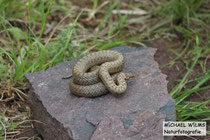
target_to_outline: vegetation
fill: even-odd
[[[70,61],[79,57],[87,53],[92,50],[101,50],[127,44],[137,46],[145,46],[149,43],[153,43],[160,38],[164,38],[169,41],[178,40],[182,43],[178,48],[165,47],[176,57],[167,64],[162,67],[162,69],[169,68],[181,63],[185,66],[178,75],[181,77],[174,81],[175,87],[169,92],[176,101],[177,121],[193,121],[197,120],[206,121],[210,120],[210,111],[209,107],[210,99],[203,97],[206,92],[210,93],[210,72],[209,68],[210,48],[210,0],[173,0],[169,1],[165,0],[155,0],[153,1],[147,0],[136,3],[132,2],[128,3],[117,0],[113,1],[104,0],[102,1],[96,0],[80,2],[59,0],[30,0],[26,1],[16,0],[0,0],[0,101],[0,105],[5,105],[4,108],[0,107],[1,116],[0,119],[0,139],[5,137],[12,138],[17,136],[27,127],[33,127],[30,123],[28,110],[24,106],[25,98],[27,95],[26,84],[24,80],[24,75],[29,72],[34,72],[44,70],[57,64],[64,61]],[[191,101],[190,96],[195,94],[200,97],[199,102]],[[14,106],[17,108],[24,108],[24,111],[14,111]],[[21,138],[24,139],[39,139],[35,136],[31,138]],[[194,72],[195,68],[199,70],[199,74]]]
[[[202,98],[202,91],[209,92],[210,71],[206,69],[206,62],[210,54],[210,50],[209,33],[210,25],[209,27],[210,19],[210,15],[206,14],[207,10],[205,8],[209,7],[209,1],[199,0],[201,1],[191,0],[172,0],[165,6],[166,2],[164,3],[163,8],[156,11],[162,18],[167,16],[167,20],[169,20],[172,25],[170,27],[167,31],[174,32],[180,36],[183,42],[183,45],[181,49],[182,53],[177,52],[173,50],[171,50],[177,57],[172,61],[171,61],[170,65],[176,63],[176,61],[181,59],[186,65],[187,72],[181,81],[174,88],[171,92],[171,96],[176,99],[177,120],[182,121],[194,119],[192,120],[210,120],[209,116],[210,112],[208,105],[210,103],[210,99],[204,102],[188,102],[184,100],[193,93],[198,94]],[[198,76],[193,79],[188,79],[188,77],[191,73],[196,65],[200,65],[202,72]],[[206,58],[204,62],[198,61],[202,58]],[[185,88],[189,86],[188,85],[192,86],[189,88]],[[186,58],[193,58],[189,60]]]

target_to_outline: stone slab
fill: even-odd
[[[61,63],[44,71],[26,74],[25,77],[30,86],[28,100],[31,110],[33,119],[41,121],[39,122],[33,122],[38,132],[47,140],[67,140],[71,139],[76,140],[97,140],[101,139],[106,140],[110,139],[111,140],[119,139],[126,140],[137,140],[141,139],[150,140],[159,140],[164,138],[162,135],[162,121],[166,120],[171,121],[175,120],[174,100],[168,95],[167,86],[166,75],[162,74],[157,63],[153,58],[156,49],[147,47],[143,48],[137,48],[125,46],[123,47],[117,47],[113,49],[124,54],[126,62],[124,71],[134,73],[136,76],[134,80],[128,81],[128,88],[125,94],[117,96],[110,94],[95,98],[90,98],[78,97],[70,93],[69,84],[70,79],[63,79],[61,78],[71,73],[75,61]],[[170,136],[166,139],[172,139]]]

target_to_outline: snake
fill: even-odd
[[[101,51],[88,54],[83,57],[76,62],[74,66],[72,71],[72,75],[73,79],[71,80],[69,85],[70,87],[70,91],[75,95],[85,97],[95,97],[110,93],[119,95],[125,92],[127,88],[127,85],[126,80],[129,80],[135,78],[134,74],[130,73],[126,73],[122,71],[124,67],[125,63],[125,59],[123,55],[117,51],[111,50],[105,50]]]

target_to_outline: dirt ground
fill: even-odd
[[[168,49],[169,46],[175,49],[179,47],[181,45],[181,41],[177,40],[170,42],[172,41],[161,40],[157,40],[153,42],[155,43],[151,43],[147,45],[158,49],[155,55],[155,59],[158,63],[160,67],[160,68],[175,58],[175,57]],[[185,73],[178,75],[178,74],[180,70],[185,68],[185,64],[184,63],[180,63],[176,64],[172,67],[166,67],[160,70],[165,74],[167,75],[168,85],[168,91],[170,92],[174,86],[177,81],[175,80],[180,79],[182,79]],[[209,100],[210,98],[210,90],[205,90],[207,91],[203,91],[203,99],[202,99],[196,94],[194,94],[186,99],[189,101],[197,101],[197,102]],[[174,137],[174,140],[193,140],[191,139],[200,140],[209,140],[210,138],[210,136],[206,136],[204,137]],[[189,77],[190,77],[190,79],[202,72],[201,68],[199,67],[195,67],[193,70],[193,71]],[[207,64],[207,69],[209,69],[210,67],[210,61],[208,61]],[[207,126],[209,126],[210,122],[209,120],[207,123]],[[207,83],[210,84],[210,81]]]
[[[156,40],[152,43],[151,43],[147,45],[158,49],[155,55],[155,59],[158,63],[160,67],[162,72],[167,75],[167,80],[169,81],[168,86],[168,91],[171,92],[173,87],[178,83],[177,79],[182,79],[186,73],[183,73],[179,74],[179,73],[181,70],[186,68],[185,64],[182,62],[181,61],[177,63],[171,67],[166,67],[162,68],[163,66],[167,64],[174,59],[175,59],[176,56],[172,53],[170,52],[168,48],[169,46],[175,50],[180,47],[181,43],[181,41],[177,40],[172,41],[162,40]],[[188,98],[188,101],[197,101],[197,102],[201,101],[205,101],[210,99],[210,90],[205,90],[207,91],[203,91],[203,99],[201,100],[199,96],[195,94],[194,94]],[[192,79],[199,74],[202,73],[201,67],[197,66],[196,65],[192,72],[189,76],[189,79]],[[210,60],[208,60],[207,63],[207,69],[210,69]],[[210,80],[208,83],[209,86],[210,82]],[[203,60],[205,59],[201,60],[199,61],[205,61]]]

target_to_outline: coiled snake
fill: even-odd
[[[110,50],[106,50],[98,52],[92,53],[91,53],[85,56],[81,59],[74,65],[72,73],[73,79],[70,83],[70,89],[72,93],[79,96],[88,97],[95,97],[100,96],[109,92],[113,93],[114,94],[121,94],[125,92],[127,88],[127,84],[125,80],[133,79],[134,75],[130,73],[126,73],[122,72],[125,62],[124,58],[122,54],[116,51]],[[99,66],[96,65],[101,65]]]

